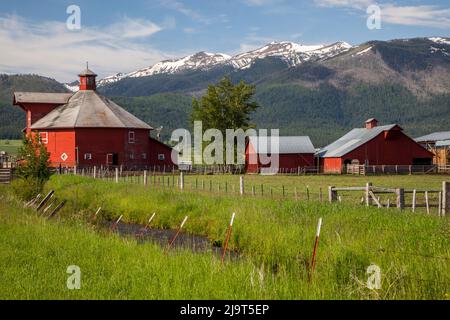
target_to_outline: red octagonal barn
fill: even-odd
[[[109,99],[100,95],[96,90],[96,74],[87,68],[80,76],[80,90],[75,93],[48,93],[18,92],[14,93],[14,104],[22,108],[27,113],[26,128],[26,134],[38,133],[50,154],[51,165],[55,167],[60,166],[111,166],[122,165],[128,168],[156,166],[170,168],[175,165],[171,158],[172,148],[150,137],[151,126],[134,116]]]

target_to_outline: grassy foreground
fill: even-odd
[[[22,143],[22,140],[0,140],[0,151],[4,151],[8,153],[9,154],[16,155],[18,150]]]
[[[326,204],[288,200],[254,199],[250,197],[216,196],[201,193],[114,183],[73,176],[53,176],[46,188],[55,190],[58,197],[69,200],[58,221],[47,221],[20,207],[6,188],[0,189],[0,238],[3,248],[0,252],[0,298],[65,298],[226,299],[450,299],[450,256],[449,219],[432,216],[345,204]],[[157,212],[153,226],[163,228],[175,228],[186,214],[190,217],[185,230],[190,233],[208,236],[213,243],[222,244],[232,211],[237,214],[230,245],[241,253],[241,259],[227,262],[225,267],[221,269],[219,259],[209,253],[195,254],[188,251],[177,251],[165,256],[161,248],[152,244],[138,244],[135,240],[97,231],[85,221],[101,205],[104,218],[115,218],[122,214],[127,222],[145,222],[153,210]],[[317,259],[317,265],[312,284],[307,280],[316,225],[319,217],[324,218]],[[66,287],[66,267],[73,264],[80,266],[82,273],[82,290],[69,291]],[[366,268],[374,263],[381,268],[382,289],[372,291],[365,286],[367,279]]]

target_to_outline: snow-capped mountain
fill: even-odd
[[[284,42],[272,42],[258,49],[232,56],[220,53],[199,52],[179,59],[167,60],[159,62],[152,66],[143,69],[128,73],[119,73],[104,78],[98,81],[97,85],[99,87],[116,82],[125,78],[135,78],[155,75],[158,74],[173,74],[184,71],[197,70],[207,70],[217,66],[230,66],[236,69],[245,69],[250,67],[256,60],[271,57],[277,57],[286,62],[288,66],[295,66],[306,61],[325,59],[333,57],[352,48],[351,45],[345,42],[339,42],[328,45],[302,45],[297,43],[282,41]],[[67,88],[72,91],[77,89],[74,85],[65,84]]]
[[[127,77],[133,77],[131,78],[147,76],[158,74],[171,74],[183,71],[192,70],[199,70],[208,69],[217,65],[223,64],[232,57],[225,54],[218,53],[198,52],[198,53],[184,57],[180,59],[162,61],[158,63],[153,66],[127,74]]]
[[[112,75],[104,78],[100,80],[97,82],[97,86],[102,86],[107,84],[116,82],[120,80],[125,77],[126,77],[126,74],[121,73],[117,73],[117,74]]]
[[[427,39],[429,39],[429,40],[434,42],[438,44],[443,44],[450,45],[450,39],[439,37],[431,37]]]
[[[63,84],[65,88],[72,92],[75,92],[79,90],[79,81],[77,80],[78,81],[74,81],[70,83],[65,83]]]
[[[332,57],[342,52],[349,50],[352,46],[349,44],[344,42],[340,42],[329,45],[314,45],[308,46],[290,42],[273,42],[263,47],[246,53],[244,53],[237,55],[230,60],[233,67],[240,69],[244,69],[249,67],[258,59],[262,59],[268,57],[279,57],[285,61],[290,66],[295,66],[301,63],[312,59],[317,60]]]

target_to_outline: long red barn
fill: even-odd
[[[127,168],[141,167],[148,167],[169,168],[176,165],[171,158],[172,148],[150,137],[150,133],[153,128],[125,110],[109,99],[100,95],[96,90],[96,74],[87,68],[80,75],[80,90],[75,93],[49,93],[15,92],[13,104],[18,106],[26,112],[26,134],[39,134],[42,142],[50,153],[51,166],[116,166],[121,165]]]
[[[424,148],[411,138],[404,133],[402,128],[396,124],[378,126],[378,121],[373,118],[366,121],[365,128],[355,128],[339,139],[319,151],[316,156],[320,158],[320,167],[324,173],[341,173],[345,171],[345,166],[350,164],[371,165],[430,165],[432,162],[433,154]]]
[[[267,168],[274,164],[270,163],[264,163],[264,156],[268,157],[274,156],[275,152],[271,150],[271,146],[277,143],[278,147],[277,155],[278,157],[278,166],[279,172],[290,172],[294,170],[296,171],[300,168],[311,167],[315,165],[314,157],[315,149],[309,137],[307,136],[281,136],[276,139],[273,137],[262,137],[250,136],[246,146],[246,173],[260,173],[262,168]]]

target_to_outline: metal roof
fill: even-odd
[[[67,103],[70,98],[74,93],[51,93],[29,92],[14,92],[14,106],[23,103],[38,103],[59,104],[63,104]]]
[[[289,154],[308,153],[315,154],[315,149],[309,137],[307,136],[278,136],[279,145],[279,149],[278,154]],[[256,153],[261,154],[271,154],[271,147],[272,143],[276,143],[276,137],[270,136],[257,137],[256,136],[249,137],[249,141],[253,146]]]
[[[437,141],[435,145],[437,147],[441,147],[450,146],[450,140],[440,140],[442,141]]]
[[[96,74],[91,70],[88,68],[87,67],[84,71],[79,74],[79,76],[97,76],[97,74]]]
[[[416,142],[435,142],[441,140],[449,140],[450,138],[450,131],[444,131],[440,132],[437,132],[422,136],[415,139]]]
[[[319,150],[316,155],[320,157],[341,157],[357,148],[358,147],[366,143],[385,131],[389,131],[398,125],[394,124],[389,124],[391,125],[378,126],[371,129],[361,128],[356,128],[352,130],[339,139],[325,147]]]
[[[72,96],[66,104],[60,106],[53,110],[45,116],[34,123],[30,129],[65,128],[74,128],[78,127],[91,128],[103,127],[112,128],[124,128],[147,129],[153,129],[152,127],[125,110],[112,101],[100,95],[96,91],[90,90],[80,90]]]

